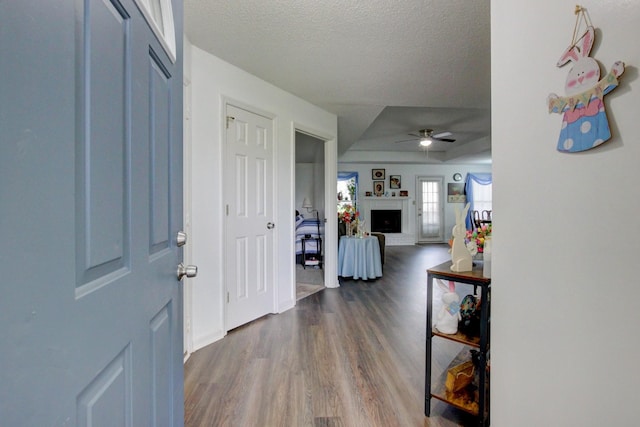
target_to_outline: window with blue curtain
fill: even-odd
[[[465,182],[465,189],[467,202],[471,205],[466,220],[466,228],[472,231],[474,227],[473,218],[473,211],[492,210],[492,200],[491,196],[492,184],[492,173],[468,173]]]
[[[358,186],[358,172],[338,172],[338,187],[337,189],[338,193],[342,193],[342,201],[347,202],[355,206],[357,202]],[[348,187],[350,184],[355,185],[355,190],[352,198],[349,192]]]

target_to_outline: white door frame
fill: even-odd
[[[192,131],[191,124],[192,120],[191,103],[191,80],[186,74],[183,78],[183,95],[184,99],[183,110],[183,225],[183,230],[187,235],[188,240],[193,237],[191,220],[192,210]],[[188,280],[183,282],[183,330],[184,335],[183,340],[183,353],[185,362],[194,350],[192,328],[193,308],[192,293],[193,295],[192,282]],[[183,257],[185,265],[193,265],[192,244],[188,244],[183,247]]]
[[[337,272],[337,248],[338,244],[337,233],[337,215],[331,215],[330,212],[334,212],[337,198],[337,141],[336,137],[319,131],[299,123],[294,122],[292,127],[291,136],[293,142],[292,159],[292,175],[290,193],[292,197],[290,212],[295,211],[295,168],[295,133],[300,132],[324,141],[324,158],[325,216],[326,220],[323,246],[324,256],[323,267],[325,287],[330,288],[339,287]],[[291,291],[295,302],[295,244],[292,244],[292,252],[290,269],[292,278]]]
[[[416,210],[415,214],[416,222],[416,239],[418,243],[428,243],[443,242],[445,234],[445,220],[444,216],[445,212],[445,180],[443,176],[416,176]],[[422,238],[422,223],[423,219],[422,212],[422,187],[421,185],[422,181],[435,181],[439,182],[441,191],[440,192],[439,208],[440,212],[440,234],[438,237],[430,238]]]

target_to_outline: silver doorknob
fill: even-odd
[[[177,276],[178,280],[182,280],[185,276],[188,278],[196,277],[198,269],[197,266],[193,265],[189,265],[185,266],[182,262],[178,265],[177,272]]]
[[[187,242],[187,234],[183,231],[178,231],[177,233],[176,242],[178,247],[180,247],[184,246]]]
[[[271,222],[268,222],[267,224],[267,228],[269,229],[273,229],[275,226],[275,224]]]

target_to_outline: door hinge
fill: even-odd
[[[229,216],[229,206],[227,203],[226,208],[226,216]]]
[[[227,303],[231,302],[230,301],[230,296],[228,291],[227,293]]]
[[[229,129],[230,125],[230,123],[234,121],[235,119],[235,117],[231,116],[227,116],[226,119],[226,128]]]

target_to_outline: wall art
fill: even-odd
[[[604,96],[618,86],[618,79],[625,69],[625,64],[621,61],[616,61],[606,75],[600,80],[600,67],[597,61],[589,56],[595,40],[595,30],[587,14],[586,9],[578,5],[575,10],[576,18],[572,41],[568,47],[562,54],[556,65],[560,68],[571,61],[572,67],[568,73],[565,85],[565,96],[561,97],[552,92],[547,99],[549,113],[559,113],[563,114],[561,129],[557,144],[557,150],[563,152],[578,152],[588,150],[605,142],[611,138],[611,134],[604,103]],[[580,30],[582,25],[586,26],[585,30]]]
[[[385,182],[383,181],[373,181],[373,191],[375,195],[379,197],[383,195],[385,190],[384,191],[384,186]]]

